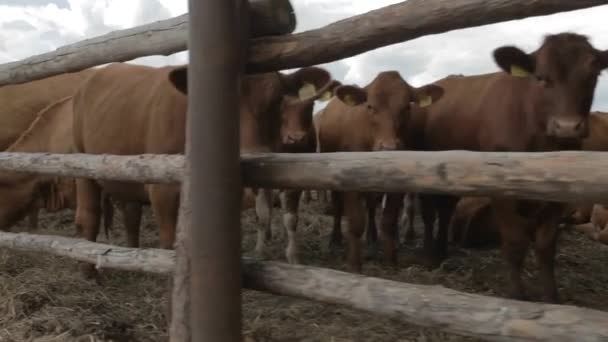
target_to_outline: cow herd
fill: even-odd
[[[608,65],[608,51],[596,50],[585,37],[571,32],[546,36],[538,50],[528,53],[514,46],[497,47],[492,56],[501,71],[475,76],[451,75],[422,87],[411,86],[398,71],[381,71],[366,87],[342,84],[321,67],[305,67],[291,73],[275,72],[242,76],[240,83],[240,149],[242,153],[271,152],[310,153],[412,150],[428,151],[451,150],[526,152],[565,150],[608,150],[608,119],[602,114],[590,112],[598,76]],[[130,155],[147,154],[180,154],[184,152],[188,88],[188,66],[152,67],[121,63],[0,88],[0,147],[6,151]],[[511,198],[460,198],[451,195],[341,192],[331,192],[328,211],[334,218],[329,244],[334,247],[342,244],[342,219],[346,225],[347,266],[350,271],[361,272],[363,262],[362,241],[364,231],[369,241],[378,238],[385,263],[397,267],[398,233],[401,212],[405,209],[409,222],[406,239],[413,239],[414,203],[418,204],[424,228],[423,261],[430,267],[436,267],[448,257],[448,241],[467,247],[499,242],[507,265],[512,298],[526,299],[521,268],[530,246],[535,250],[544,301],[557,302],[558,296],[554,272],[559,223],[594,223],[579,230],[600,241],[607,241],[606,210],[601,204],[589,207],[553,202],[515,200]],[[0,229],[7,229],[27,215],[34,226],[39,208],[50,212],[72,207],[76,212],[74,221],[78,236],[95,242],[103,216],[107,228],[115,205],[122,213],[129,247],[138,247],[142,205],[150,205],[159,230],[160,248],[173,248],[179,203],[179,184],[148,184],[63,178],[0,170]],[[259,221],[255,251],[262,258],[272,233],[271,222],[275,194],[273,189],[243,189],[242,209],[254,207]],[[287,234],[285,257],[289,263],[299,263],[297,236],[298,208],[303,190],[283,190],[281,196],[284,211],[283,224]],[[330,101],[319,113],[312,113],[316,101]],[[383,197],[381,221],[377,228],[375,211]],[[318,191],[320,199],[327,198],[325,191]]]

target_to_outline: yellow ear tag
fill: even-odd
[[[516,65],[511,65],[510,72],[511,75],[515,77],[525,77],[529,76],[530,73],[522,68]]]
[[[419,100],[419,107],[426,107],[432,104],[432,97],[428,95]]]
[[[331,91],[327,91],[318,99],[323,102],[330,100],[333,97],[333,93]]]
[[[354,99],[351,95],[345,95],[343,99],[343,102],[348,105],[351,106],[355,106],[356,104],[355,100]]]
[[[316,89],[314,85],[309,83],[304,83],[304,85],[299,89],[298,96],[300,100],[304,100],[314,96],[316,93]]]

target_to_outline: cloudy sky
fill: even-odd
[[[397,70],[413,85],[419,86],[451,74],[459,73],[468,75],[495,71],[496,67],[491,57],[491,51],[496,47],[507,44],[515,44],[530,52],[537,47],[545,34],[570,31],[588,35],[597,48],[608,49],[608,26],[604,23],[608,15],[608,5],[585,10],[515,21],[424,37],[408,42],[376,50],[344,60],[326,65],[335,77],[343,82],[365,85],[380,71]],[[118,29],[127,28],[179,15],[187,12],[187,0],[0,0],[0,63],[18,60],[32,55],[49,51],[61,46]],[[297,32],[313,29],[347,17],[398,2],[403,0],[292,0],[298,20]],[[187,62],[187,52],[165,57],[156,56],[137,59],[133,62],[158,66],[166,64],[179,64]],[[600,79],[593,108],[608,112],[608,71]]]

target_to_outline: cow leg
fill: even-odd
[[[114,211],[114,207],[109,195],[103,195],[103,219],[104,229],[106,237],[106,239],[110,239],[109,233],[111,229],[113,223]]]
[[[139,247],[140,227],[141,223],[142,209],[142,204],[137,202],[125,202],[120,208],[122,212],[125,227],[127,234],[127,243],[128,247],[137,248]]]
[[[436,214],[435,204],[431,196],[421,194],[419,198],[420,200],[421,214],[424,226],[423,249],[424,263],[430,265],[433,255],[434,234],[434,230]]]
[[[555,257],[558,233],[557,225],[552,222],[540,225],[535,232],[535,242],[534,246],[535,250],[535,254],[539,268],[540,283],[541,283],[543,291],[542,296],[543,301],[551,303],[558,303],[558,295],[555,277]]]
[[[149,185],[149,196],[151,205],[154,215],[159,227],[159,232],[160,248],[165,249],[170,249],[174,248],[175,238],[175,233],[177,222],[177,218],[179,206],[179,186],[173,185]],[[141,217],[141,208],[139,208],[139,217]]]
[[[414,226],[415,212],[415,208],[416,194],[412,193],[408,193],[403,199],[407,199],[407,203],[405,206],[404,215],[406,219],[404,223],[406,226],[406,231],[404,239],[404,243],[414,242],[415,238],[415,231]]]
[[[344,193],[335,191],[334,190],[331,194],[332,205],[333,209],[333,225],[329,245],[329,250],[334,251],[342,246],[342,238],[341,221],[344,209]]]
[[[36,205],[29,210],[28,217],[28,231],[34,231],[38,229],[39,219],[39,207]]]
[[[378,194],[374,193],[370,193],[365,196],[367,207],[367,216],[366,239],[367,246],[366,259],[372,259],[377,253],[377,247],[378,235],[376,221],[376,211],[378,203],[377,198]]]
[[[257,241],[255,249],[256,256],[261,259],[266,258],[266,241],[270,240],[272,235],[271,226],[271,216],[273,200],[273,194],[272,189],[259,189],[256,198],[256,213],[260,221],[257,232]]]
[[[495,217],[500,218],[498,222],[502,245],[502,252],[507,264],[510,283],[510,290],[509,297],[525,301],[526,297],[522,279],[522,272],[523,264],[527,254],[530,242],[530,237],[527,231],[528,227],[526,223],[517,213],[515,206],[515,201],[496,200],[492,202]]]
[[[383,248],[384,260],[386,264],[396,267],[398,263],[398,255],[397,253],[399,241],[397,233],[398,229],[398,218],[403,205],[403,194],[397,194],[393,193],[391,194],[386,194],[386,200],[382,216],[380,238]]]
[[[325,205],[328,203],[327,196],[327,191],[325,190],[317,190],[317,196],[319,203]]]
[[[458,199],[451,196],[437,196],[438,228],[437,237],[434,251],[433,266],[438,266],[448,257],[448,229],[453,212]]]
[[[298,250],[296,233],[297,231],[298,213],[301,191],[297,190],[286,190],[285,195],[285,212],[283,216],[283,221],[287,234],[288,241],[285,253],[288,263],[293,264],[299,264]]]
[[[313,190],[305,190],[304,192],[303,190],[303,195],[302,195],[304,203],[307,204],[309,204],[311,201],[312,197],[311,192]]]
[[[101,209],[100,196],[101,198],[101,190],[99,186],[95,181],[87,179],[76,179],[77,203],[77,208],[75,216],[75,223],[77,230],[83,238],[89,241],[95,242],[99,232]],[[94,265],[86,263],[82,265],[82,271],[86,278],[92,278],[97,276],[97,272]]]
[[[348,244],[347,267],[350,272],[360,273],[362,268],[361,241],[362,236],[365,229],[366,219],[366,215],[364,198],[361,193],[353,192],[346,192],[344,195],[344,210],[347,218],[348,236]]]
[[[554,203],[548,203],[546,209],[539,215],[542,221],[535,231],[535,239],[534,244],[535,254],[539,268],[539,276],[543,291],[542,296],[543,301],[551,303],[558,303],[558,294],[555,276],[555,257],[557,246],[557,242],[559,234],[558,224],[560,217],[562,205]]]

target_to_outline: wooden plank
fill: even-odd
[[[184,155],[156,155],[148,154],[132,156],[77,154],[24,153],[0,152],[0,170],[38,173],[63,177],[75,177],[138,182],[143,183],[175,183],[181,181],[184,170]]]
[[[608,313],[585,308],[517,301],[460,292],[439,286],[415,285],[321,268],[275,262],[261,262],[245,257],[242,261],[243,287],[275,294],[303,298],[319,302],[336,304],[397,319],[402,322],[440,329],[460,335],[480,338],[491,341],[541,341],[554,342],[569,341],[592,342],[605,341],[608,337]],[[58,255],[96,264],[102,269],[107,268],[168,274],[174,269],[175,253],[169,250],[125,248],[58,236],[45,236],[22,233],[18,234],[2,232],[0,236],[0,248],[9,248],[17,250]]]
[[[16,250],[57,255],[96,265],[96,269],[112,269],[162,274],[172,273],[175,255],[173,251],[160,249],[128,248],[112,245],[92,242],[82,239],[78,239],[59,236],[41,235],[34,235],[26,233],[18,233],[0,232],[0,247]]]
[[[519,198],[584,203],[603,203],[608,200],[608,152],[575,152],[529,153],[451,151],[439,152],[425,152],[401,151],[390,152],[326,153],[249,155],[242,158],[243,181],[248,186],[267,188],[349,190],[356,191],[446,193],[473,196],[506,196]]]
[[[246,69],[253,72],[281,70],[324,63],[342,59],[381,47],[443,32],[530,17],[546,15],[608,4],[608,0],[556,0],[546,1],[512,0],[411,0],[386,7],[328,25],[322,28],[288,36],[256,38],[251,41],[251,51]],[[174,18],[130,29],[118,31],[62,47],[52,52],[30,57],[24,60],[0,65],[0,85],[21,83],[68,72],[72,72],[107,63],[125,61],[149,55],[166,55],[186,50],[188,18],[186,14]],[[292,30],[292,26],[286,26],[287,31]],[[503,42],[509,44],[518,42]]]
[[[136,58],[153,55],[163,55],[167,56],[187,49],[187,40],[189,20],[188,13],[180,16],[128,29],[114,31],[107,34],[61,47],[54,51],[30,57],[23,60],[0,65],[0,85],[22,83],[55,75],[69,72],[73,72],[99,65],[115,62],[125,62]],[[296,19],[290,0],[251,0],[250,7],[251,18],[250,23],[251,37],[286,34],[293,32],[296,25]]]
[[[253,72],[269,71],[293,68],[325,63],[346,58],[381,47],[414,39],[432,34],[437,34],[459,29],[479,26],[529,17],[538,16],[608,4],[608,0],[556,0],[546,1],[512,0],[411,0],[389,6],[333,23],[322,28],[288,36],[256,39],[251,43],[251,52],[247,66],[248,71]],[[517,40],[512,42],[497,42],[496,44],[516,44]]]
[[[248,4],[240,0],[189,0],[189,10],[192,19],[189,32],[190,62],[188,69],[188,92],[194,96],[188,96],[188,124],[190,151],[188,155],[190,166],[191,227],[187,250],[190,254],[190,325],[192,341],[242,342],[241,262],[241,235],[240,231],[241,193],[239,132],[240,122],[239,109],[240,81],[246,54],[246,31],[241,28],[242,22],[247,20],[248,11],[242,9]]]

